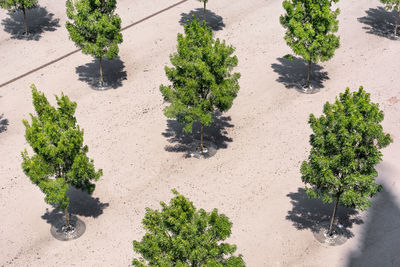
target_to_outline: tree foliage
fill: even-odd
[[[30,9],[36,7],[38,3],[38,0],[0,0],[0,7],[6,9],[11,12],[20,11],[22,11],[24,16],[25,34],[28,34],[28,28],[26,20],[26,9]]]
[[[383,112],[379,109],[379,105],[370,101],[370,94],[366,93],[361,86],[358,92],[350,93],[349,88],[337,98],[333,104],[325,103],[323,111],[324,115],[318,118],[311,114],[309,121],[313,133],[310,137],[311,150],[308,161],[303,162],[301,169],[303,183],[310,185],[305,189],[310,198],[320,198],[325,202],[330,204],[333,200],[346,206],[361,210],[365,210],[371,204],[369,199],[383,188],[374,181],[378,174],[374,166],[383,159],[380,149],[387,146],[391,141],[390,135],[384,133],[381,124],[384,118]]]
[[[185,27],[185,36],[178,33],[178,38],[177,53],[171,54],[170,59],[173,67],[165,67],[166,75],[173,85],[167,86],[161,85],[160,90],[166,101],[172,104],[164,109],[164,114],[169,118],[175,118],[184,125],[184,132],[191,132],[193,123],[197,121],[206,126],[212,122],[212,115],[217,109],[223,112],[229,110],[239,90],[239,86],[238,81],[240,77],[239,73],[230,74],[232,70],[238,64],[238,60],[236,56],[232,56],[235,50],[232,46],[225,45],[225,41],[215,40],[212,35],[211,29],[205,25],[204,20],[201,24],[193,16],[193,20],[187,23]]]
[[[19,11],[20,10],[29,9],[34,7],[37,6],[38,2],[38,0],[0,0],[0,7],[8,10],[11,12]]]
[[[114,14],[116,7],[116,0],[67,0],[66,5],[68,18],[72,21],[67,21],[66,26],[72,41],[74,41],[77,46],[81,48],[83,53],[91,55],[99,59],[100,61],[100,70],[101,82],[102,80],[101,58],[106,57],[109,59],[113,59],[117,57],[119,52],[118,46],[123,40],[121,32],[121,20],[119,16]]]
[[[317,63],[320,61],[326,61],[333,57],[335,50],[340,46],[340,38],[334,34],[338,31],[338,22],[337,17],[339,13],[339,9],[331,10],[331,2],[335,3],[339,0],[284,0],[283,4],[286,14],[280,16],[280,22],[286,30],[284,39],[289,47],[293,50],[294,54],[299,55],[309,64],[307,79],[307,87],[309,83],[310,69],[312,62]]]
[[[400,16],[400,0],[380,0],[380,2],[384,4],[386,9],[389,10],[396,10],[398,14],[395,24],[394,31],[394,35],[396,38],[397,34],[397,30],[399,22]]]
[[[233,254],[236,250],[236,246],[226,243],[220,243],[230,236],[232,224],[226,216],[218,213],[217,208],[211,212],[207,212],[203,209],[197,210],[191,202],[175,190],[173,190],[174,196],[168,205],[161,201],[162,211],[154,210],[147,208],[145,216],[142,222],[144,228],[147,232],[140,242],[133,240],[134,251],[142,255],[142,259],[133,259],[133,266],[160,266],[164,267],[173,266],[225,266],[238,267],[245,266],[242,255],[234,256]]]
[[[32,85],[32,91],[33,103],[37,116],[30,114],[32,120],[31,124],[26,120],[22,120],[26,128],[25,136],[27,141],[34,151],[34,155],[30,157],[26,149],[22,153],[23,160],[22,165],[23,170],[33,183],[39,187],[45,195],[45,201],[50,204],[56,205],[60,210],[67,210],[69,205],[69,200],[67,193],[69,186],[92,193],[96,187],[91,181],[97,181],[102,174],[102,170],[95,171],[93,160],[87,157],[88,147],[83,145],[83,132],[77,124],[74,115],[77,106],[75,102],[70,101],[68,97],[63,95],[56,97],[58,108],[53,107],[48,101],[44,94],[37,91],[36,87]]]

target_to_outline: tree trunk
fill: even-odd
[[[65,208],[65,220],[66,230],[69,231],[70,229],[70,222],[69,217],[68,208],[69,207]]]
[[[307,74],[306,87],[309,87],[310,82],[310,78],[311,66],[312,62],[313,61],[309,60],[308,65],[308,70]]]
[[[331,220],[330,226],[329,228],[328,235],[331,236],[332,234],[334,220],[336,216],[337,209],[339,201],[340,194],[339,196],[339,193],[336,197],[336,201],[333,213]]]
[[[397,35],[397,31],[399,22],[400,13],[400,10],[399,9],[398,14],[395,25],[394,32],[394,36],[396,39]]]
[[[203,145],[203,125],[201,122],[201,138],[200,147],[202,153],[204,148]]]
[[[203,11],[203,19],[205,22],[206,18],[206,1],[204,1],[203,4],[204,4]]]
[[[25,30],[25,34],[28,35],[28,28],[26,18],[26,12],[25,7],[23,7],[23,11],[24,21]]]
[[[99,63],[100,77],[100,85],[103,86],[103,77],[102,62],[102,57],[99,58]]]

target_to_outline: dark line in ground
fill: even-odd
[[[67,57],[80,51],[82,49],[77,49],[64,55],[58,58],[38,67],[21,75],[10,80],[2,84],[0,84],[0,88],[5,86],[20,79],[29,75],[37,71],[55,63]],[[123,31],[134,26],[151,18],[164,12],[188,1],[189,0],[182,0],[170,6],[150,15],[131,24],[122,28],[121,31]]]

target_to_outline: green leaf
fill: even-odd
[[[231,266],[239,267],[245,266],[242,255],[234,256],[233,254],[236,250],[236,246],[221,242],[230,236],[232,224],[226,216],[218,213],[217,208],[211,212],[207,212],[202,209],[198,210],[194,207],[193,203],[173,189],[175,197],[171,199],[169,206],[161,201],[162,211],[146,209],[146,213],[142,223],[146,233],[141,241],[133,241],[134,251],[142,256],[139,258],[134,258],[132,264],[135,266]]]
[[[233,54],[235,49],[231,46],[226,45],[225,42],[218,39],[214,39],[210,28],[193,17],[193,20],[187,23],[185,27],[185,35],[178,34],[178,39],[177,52],[171,55],[170,58],[173,67],[165,67],[166,75],[172,84],[168,86],[161,85],[160,90],[166,102],[171,104],[164,109],[165,116],[169,118],[176,118],[179,122],[183,124],[185,132],[191,132],[193,123],[197,121],[206,126],[212,124],[212,115],[217,110],[223,112],[229,110],[239,90],[239,86],[238,81],[240,77],[239,73],[231,73],[232,69],[237,66],[238,62],[237,58]]]
[[[27,151],[22,152],[22,168],[25,173],[35,185],[39,186],[45,195],[45,201],[50,204],[57,205],[59,209],[63,210],[69,206],[69,200],[67,193],[69,186],[92,193],[95,187],[92,181],[97,181],[102,175],[102,169],[96,172],[94,166],[93,161],[86,156],[88,150],[87,146],[83,146],[83,132],[76,123],[76,119],[74,115],[77,106],[75,102],[70,101],[68,97],[63,95],[56,97],[58,108],[51,106],[44,94],[37,91],[36,87],[32,85],[32,91],[33,103],[37,116],[31,115],[32,122],[31,124],[26,120],[22,121],[26,129],[25,136],[27,141],[34,151],[34,155],[30,157]]]
[[[310,137],[311,152],[307,161],[303,162],[301,169],[302,179],[304,183],[311,186],[306,188],[307,195],[312,198],[321,198],[323,202],[330,203],[338,196],[342,204],[356,209],[365,210],[370,204],[370,198],[380,191],[382,187],[376,183],[375,179],[378,174],[375,167],[383,158],[380,149],[389,145],[392,141],[389,134],[383,132],[382,122],[384,117],[382,112],[377,104],[371,102],[369,94],[364,91],[363,86],[356,92],[350,92],[348,87],[332,104],[327,102],[324,106],[322,115],[318,118],[311,113],[309,123],[313,132]]]

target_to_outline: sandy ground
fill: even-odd
[[[230,111],[219,118],[214,125],[206,129],[206,138],[215,141],[220,149],[214,157],[207,160],[184,158],[185,142],[189,139],[182,136],[176,123],[165,118],[162,112],[164,105],[158,88],[161,83],[167,83],[163,68],[176,46],[176,34],[183,31],[180,21],[184,21],[189,13],[201,7],[201,3],[191,0],[124,31],[124,42],[120,48],[120,59],[106,63],[105,71],[114,88],[106,91],[93,90],[90,85],[97,76],[97,64],[88,56],[77,53],[0,89],[0,266],[128,266],[133,258],[132,241],[142,238],[141,222],[146,207],[159,208],[159,201],[170,201],[172,187],[191,199],[197,207],[209,210],[216,207],[233,221],[232,235],[229,241],[237,245],[248,266],[400,266],[400,226],[399,139],[400,135],[399,42],[382,36],[393,21],[392,13],[382,11],[378,0],[341,0],[340,31],[341,47],[331,61],[314,66],[314,83],[321,90],[314,94],[304,94],[294,89],[294,83],[304,78],[306,69],[302,60],[288,61],[281,58],[290,51],[283,39],[283,30],[277,18],[284,11],[279,0],[230,1],[226,0],[210,1],[208,15],[215,25],[215,36],[224,39],[237,48],[241,90]],[[312,237],[318,222],[331,216],[331,207],[316,200],[308,200],[302,187],[299,170],[300,163],[308,157],[310,128],[307,123],[309,113],[321,114],[323,103],[331,101],[348,86],[355,91],[361,84],[372,94],[373,101],[378,102],[385,113],[384,129],[393,135],[395,142],[384,150],[384,161],[379,166],[379,179],[385,187],[367,212],[358,213],[340,208],[340,221],[347,225],[352,236],[343,246],[331,247],[321,244]],[[86,232],[80,239],[69,242],[54,240],[49,231],[51,223],[59,216],[43,199],[43,195],[22,172],[20,152],[28,146],[24,138],[24,128],[21,122],[33,110],[29,85],[33,83],[54,102],[53,95],[62,92],[78,103],[76,116],[81,127],[85,129],[85,140],[96,166],[105,170],[92,197],[76,191],[71,192],[71,212],[86,222]],[[40,0],[42,10],[37,10],[35,21],[47,25],[43,28],[33,27],[37,33],[33,40],[20,40],[13,34],[21,29],[18,20],[10,20],[6,11],[0,10],[0,84],[75,49],[64,27],[66,19],[64,1]],[[118,12],[125,26],[174,3],[170,0],[119,0]],[[198,127],[193,136],[198,139]]]

